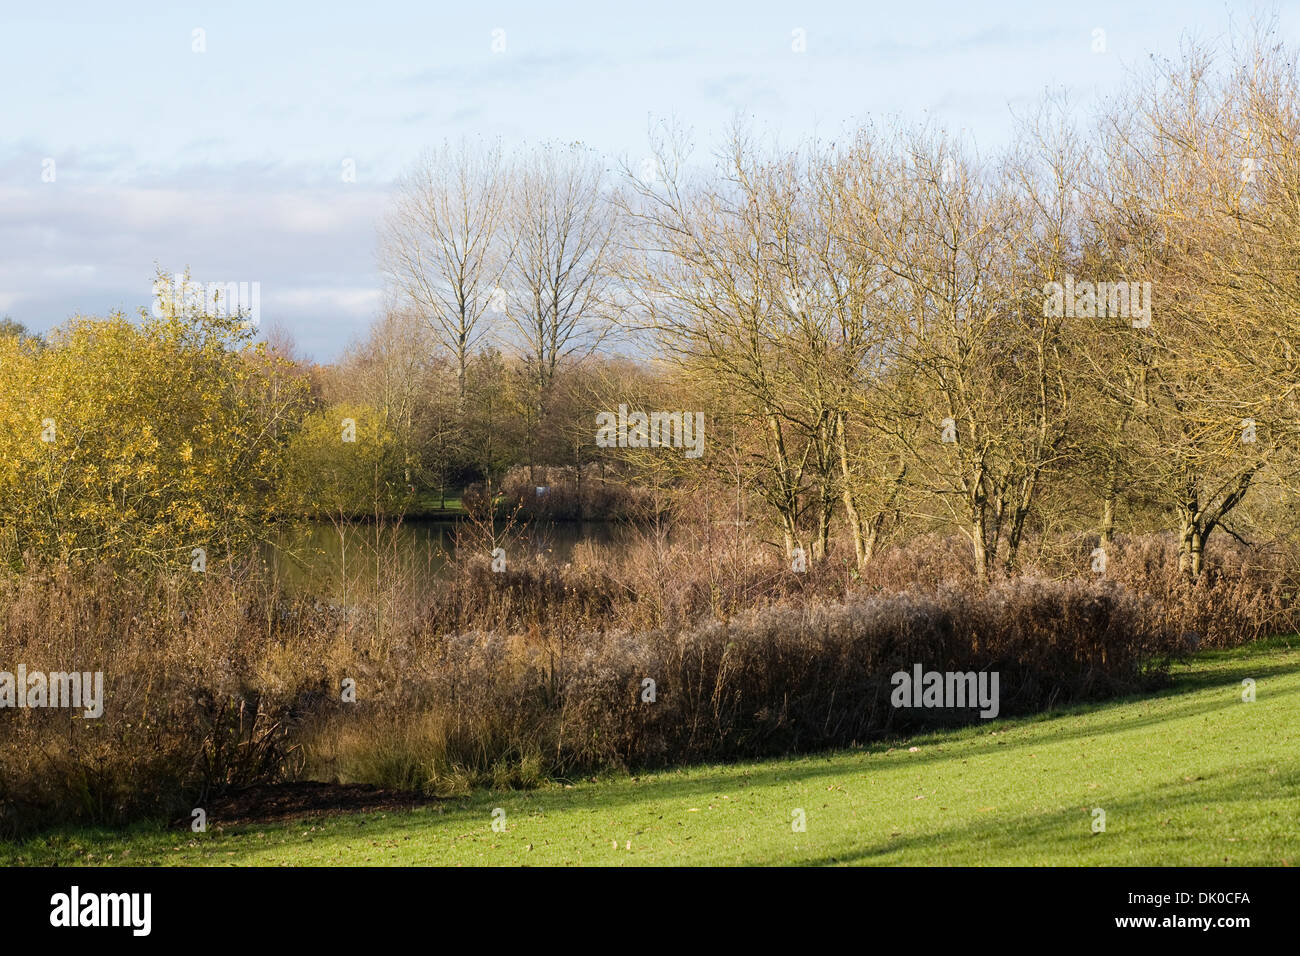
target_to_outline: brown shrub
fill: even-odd
[[[23,661],[30,670],[103,670],[107,701],[104,716],[89,721],[60,710],[0,711],[0,829],[11,833],[60,820],[118,822],[143,814],[181,814],[219,789],[305,776],[454,793],[471,785],[523,786],[540,779],[608,768],[775,754],[850,743],[933,723],[972,720],[970,712],[900,711],[889,706],[890,675],[920,662],[927,670],[999,670],[1004,715],[1139,688],[1159,678],[1177,642],[1147,605],[1113,583],[1022,579],[983,590],[957,585],[893,595],[826,597],[843,586],[839,571],[795,576],[777,563],[737,554],[735,565],[676,564],[675,602],[664,608],[665,580],[655,572],[582,565],[559,568],[527,563],[500,575],[468,562],[434,594],[389,588],[346,608],[283,596],[254,576],[215,572],[194,578],[138,578],[66,572],[10,579],[0,593],[7,667]],[[717,616],[718,592],[759,599],[759,607]],[[343,678],[356,681],[357,703],[339,700]],[[656,681],[655,703],[640,699],[645,678]]]
[[[1300,591],[1300,549],[1283,540],[1250,546],[1221,533],[1214,538],[1201,575],[1193,582],[1179,571],[1177,538],[1171,534],[1119,535],[1108,549],[1105,573],[1092,572],[1092,553],[1099,543],[1096,534],[1075,534],[1046,542],[1028,541],[1022,549],[1022,574],[1054,580],[1103,580],[1116,583],[1147,601],[1148,613],[1158,614],[1164,625],[1198,647],[1232,647],[1278,633],[1292,633],[1300,628],[1296,596]],[[854,589],[860,593],[891,593],[911,588],[933,589],[952,584],[973,587],[974,569],[968,542],[956,537],[923,536],[883,551],[862,573]]]

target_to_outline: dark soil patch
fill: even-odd
[[[315,782],[300,782],[257,786],[229,792],[205,801],[208,827],[271,822],[362,812],[403,812],[434,802],[438,799],[415,792],[381,789],[371,785],[355,784],[344,785]],[[189,830],[192,821],[189,817],[173,821],[173,827]]]

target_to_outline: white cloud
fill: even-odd
[[[0,190],[0,307],[33,329],[46,330],[76,312],[103,314],[120,307],[130,313],[149,303],[154,270],[160,265],[169,274],[189,268],[196,282],[260,282],[262,311],[323,358],[332,358],[354,337],[361,335],[382,306],[382,281],[375,263],[376,221],[388,202],[385,187],[326,182],[307,187],[301,170],[282,170],[251,178],[246,170],[195,169],[188,177],[180,173],[153,187],[102,184],[92,187],[61,182]]]
[[[328,308],[333,311],[346,313],[358,318],[374,318],[382,304],[383,296],[382,291],[378,286],[370,287],[301,287],[287,289],[266,295],[265,305],[271,308],[279,307],[294,312],[304,312],[315,309]]]

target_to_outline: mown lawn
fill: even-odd
[[[484,792],[406,813],[356,814],[306,822],[221,829],[215,820],[204,835],[143,826],[124,832],[82,830],[54,832],[21,845],[0,844],[0,865],[52,864],[315,865],[598,865],[729,864],[1038,865],[1289,865],[1300,862],[1300,640],[1291,637],[1228,653],[1206,653],[1176,670],[1175,686],[1160,695],[920,737],[898,744],[801,758],[682,769],[523,792]],[[1256,680],[1256,701],[1242,702],[1242,679]],[[1105,810],[1105,832],[1093,834],[1093,808]],[[796,809],[805,814],[806,832],[792,830]],[[497,807],[505,813],[504,833],[491,826]]]
[[[407,509],[404,517],[411,518],[434,519],[443,519],[463,516],[465,513],[459,492],[442,499],[432,493],[424,493],[417,496]]]

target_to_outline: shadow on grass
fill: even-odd
[[[1010,754],[1027,746],[1041,747],[1141,729],[1240,707],[1240,680],[1248,676],[1260,681],[1300,672],[1300,660],[1255,649],[1251,657],[1237,651],[1221,652],[1176,676],[1174,685],[1153,696],[1113,699],[951,731],[935,731],[911,739],[925,744],[921,752],[885,759],[884,751],[897,748],[899,741],[885,741],[856,750],[839,750],[788,759],[768,758],[761,764],[712,765],[650,771],[650,776],[579,785],[571,790],[550,786],[535,791],[483,792],[443,800],[413,813],[362,813],[291,821],[284,824],[247,824],[194,838],[145,823],[123,831],[88,829],[49,832],[9,849],[43,859],[61,847],[83,846],[98,853],[132,841],[135,855],[165,856],[184,846],[214,860],[232,845],[231,838],[263,831],[271,836],[317,828],[324,835],[346,839],[352,830],[369,840],[398,839],[426,832],[432,820],[451,825],[459,836],[487,833],[491,807],[506,806],[512,815],[537,813],[608,812],[658,802],[691,802],[722,794],[784,784],[807,784],[857,771],[912,768],[949,761]],[[1034,834],[1057,830],[1073,811],[1022,818],[1017,822],[980,821],[912,840],[920,850],[967,837],[990,840],[1012,828],[1033,840]],[[876,846],[833,854],[813,862],[865,861],[892,853],[909,841],[891,840]],[[1150,705],[1151,711],[1136,718],[1121,713],[1136,703]],[[1118,805],[1121,810],[1151,799],[1149,791]],[[1300,687],[1272,693],[1269,700],[1297,697]],[[255,861],[260,849],[249,845],[238,850]],[[1185,698],[1221,688],[1224,696]],[[982,732],[985,726],[998,728],[997,738]],[[1183,788],[1169,783],[1176,802]],[[1269,651],[1294,650],[1288,644]]]
[[[724,793],[738,796],[750,787],[776,788],[782,785],[816,785],[824,778],[841,778],[855,769],[842,753],[754,767],[711,767],[600,786],[598,794],[588,785],[573,790],[483,794],[442,804],[436,811],[389,817],[378,827],[365,828],[358,819],[329,828],[331,836],[346,839],[351,828],[367,840],[395,840],[407,835],[424,837],[433,812],[459,836],[486,835],[491,807],[504,805],[514,820],[537,814],[590,814],[594,819],[635,807],[669,804],[660,817],[675,814],[672,804],[702,803]],[[853,846],[798,863],[871,863],[908,850],[933,857],[951,843],[983,844],[1012,856],[1031,845],[1042,862],[1067,860],[1082,849],[1078,841],[1092,838],[1087,808],[973,820],[920,836],[879,840],[869,846]],[[1258,781],[1265,781],[1273,797],[1300,796],[1300,770],[1292,766],[1280,775],[1265,772],[1278,761],[1275,755],[1232,770],[1209,774],[1192,781],[1167,781],[1103,799],[1115,834],[1133,825],[1132,820],[1177,814],[1180,808],[1260,803]],[[1167,709],[1144,720],[1107,721],[1107,725],[1127,729],[1153,726],[1219,711],[1226,705],[1211,700],[1198,706]],[[975,755],[967,738],[956,752],[902,755],[888,769],[910,771],[931,761],[965,761]],[[1075,737],[1090,737],[1102,733],[1095,724],[1082,732],[1063,735],[1049,722],[1042,722],[1043,734],[1026,734],[1029,739],[1015,744],[1053,745]],[[1176,828],[1164,831],[1153,825],[1145,828],[1154,841],[1172,845],[1168,860],[1186,857],[1172,850]],[[880,759],[880,755],[858,754],[864,774],[873,770],[868,761]],[[1006,754],[1012,748],[993,745],[979,752]],[[753,861],[760,864],[791,863],[789,857]],[[1300,690],[1290,690],[1271,699],[1294,698]],[[1237,778],[1243,774],[1256,777],[1248,786]]]
[[[1198,837],[1159,822],[1162,817],[1170,823],[1177,814],[1195,808],[1228,808],[1244,804],[1256,809],[1262,801],[1257,787],[1243,787],[1236,774],[1244,773],[1268,781],[1271,761],[1259,761],[1237,769],[1230,780],[1225,771],[1189,784],[1166,783],[1149,790],[1132,791],[1123,797],[1108,796],[1104,801],[1108,832],[1095,834],[1091,830],[1091,814],[1085,807],[973,821],[922,835],[879,840],[869,846],[853,847],[798,861],[798,865],[810,866],[882,862],[901,853],[917,853],[933,858],[952,844],[979,845],[1012,857],[1030,846],[1040,865],[1072,861],[1089,841],[1095,841],[1084,854],[1090,856],[1106,847],[1106,838],[1114,839],[1140,827],[1143,834],[1142,851],[1170,847],[1166,860],[1185,862],[1183,854],[1172,853],[1172,846]],[[1300,770],[1293,768],[1273,776],[1274,797],[1296,797],[1300,789]],[[1279,863],[1284,856],[1294,860],[1300,847],[1294,843],[1278,849]],[[1094,865],[1133,865],[1135,861],[1126,852],[1124,857]],[[763,865],[789,865],[789,857],[763,860]],[[970,860],[944,860],[942,865],[960,865]],[[1294,841],[1300,838],[1293,826],[1286,826]],[[1204,847],[1210,843],[1203,832],[1198,836]],[[1144,854],[1141,862],[1151,863],[1151,857]],[[1219,858],[1208,862],[1225,863]]]

